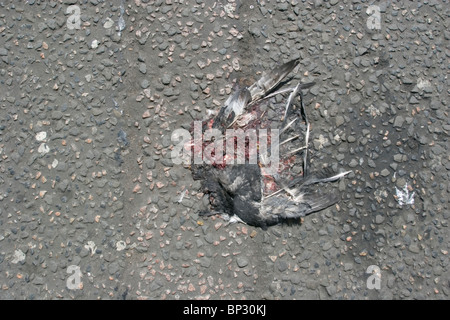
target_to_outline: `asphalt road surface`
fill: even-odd
[[[0,299],[449,299],[449,115],[449,1],[383,1],[369,7],[368,1],[302,0],[217,1],[195,0],[96,0],[28,1],[0,0]],[[235,86],[251,84],[264,71],[296,58],[301,61],[291,82],[316,82],[315,86],[305,92],[305,106],[311,125],[310,156],[312,168],[330,167],[353,172],[336,185],[342,195],[339,204],[304,218],[303,222],[275,226],[266,231],[239,223],[229,224],[218,216],[199,217],[207,199],[188,167],[171,162],[172,134],[178,128],[189,128],[193,120],[206,119],[219,109]]]

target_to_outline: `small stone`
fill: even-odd
[[[63,113],[61,111],[57,110],[55,111],[53,111],[51,115],[52,119],[55,120],[59,120],[63,117]]]
[[[419,253],[420,251],[420,249],[417,244],[410,244],[408,248],[410,252],[415,253]]]
[[[200,260],[200,264],[201,266],[206,268],[209,267],[210,267],[211,263],[211,259],[207,257],[202,257]]]
[[[11,263],[16,264],[25,260],[26,256],[24,252],[19,249],[17,250],[15,250],[13,258],[11,261]]]
[[[398,163],[407,161],[407,156],[405,155],[399,154],[395,154],[393,158],[395,162],[399,162]]]
[[[171,80],[171,76],[167,74],[163,74],[161,78],[161,82],[165,85],[166,85],[170,84]]]
[[[394,122],[393,126],[397,128],[399,128],[403,127],[403,126],[405,119],[401,116],[397,116],[394,121]]]
[[[73,136],[75,136],[79,135],[80,131],[80,129],[79,128],[75,126],[75,127],[70,128],[69,130],[69,134]]]
[[[163,93],[165,96],[169,97],[173,96],[177,96],[180,95],[180,91],[178,90],[174,90],[174,89],[170,87],[166,89],[165,89]]]
[[[322,248],[324,251],[328,251],[332,246],[332,243],[330,242],[326,242],[322,247]]]
[[[120,267],[118,263],[116,262],[111,263],[108,267],[108,271],[110,274],[111,275],[115,275],[120,269]]]
[[[50,149],[47,144],[43,143],[39,146],[38,151],[41,154],[47,154],[50,150]]]
[[[110,17],[106,18],[106,21],[103,26],[105,29],[109,29],[110,28],[114,25],[114,21],[110,18],[108,18]]]
[[[49,264],[49,269],[54,273],[56,272],[58,268],[58,264],[54,261],[50,261]]]
[[[344,266],[344,271],[349,271],[353,269],[353,264],[351,263],[345,263]]]
[[[145,89],[149,87],[150,85],[149,81],[147,79],[143,79],[140,84],[142,89]]]
[[[281,11],[287,11],[289,7],[289,4],[286,2],[282,2],[284,3],[279,3],[277,7],[278,10]]]
[[[181,225],[180,223],[180,219],[179,219],[175,217],[172,221],[172,228],[175,230],[179,229]]]
[[[286,261],[282,260],[278,260],[276,264],[277,264],[277,267],[280,272],[283,272],[287,270],[288,269],[288,265],[287,265]]]
[[[91,48],[94,49],[98,48],[99,42],[98,40],[94,39],[91,43]]]
[[[84,247],[82,248],[81,248],[79,252],[79,256],[82,258],[84,258],[88,256],[90,251],[86,248]]]
[[[380,214],[376,215],[375,219],[375,223],[380,224],[385,220],[384,216]]]
[[[44,131],[37,133],[35,138],[36,138],[37,141],[44,141],[46,139],[47,135],[48,134]]]
[[[409,213],[406,218],[406,222],[409,223],[414,223],[415,221],[415,215],[413,213]]]
[[[155,280],[150,284],[149,288],[151,292],[152,291],[156,291],[157,290],[163,286],[159,281]]]
[[[328,286],[327,285],[326,289],[329,296],[333,296],[337,291],[336,286],[332,285]]]
[[[148,158],[146,162],[144,163],[146,163],[146,167],[149,169],[154,169],[156,167],[156,163],[154,159],[150,158]]]
[[[58,188],[61,192],[65,192],[66,191],[69,184],[69,180],[67,179],[65,179],[58,184]]]
[[[348,72],[345,72],[344,75],[344,79],[347,83],[348,82],[350,81],[352,77],[352,73]]]
[[[361,96],[359,94],[355,94],[351,96],[350,99],[351,104],[356,104],[360,102],[361,100]]]
[[[151,116],[151,112],[148,110],[147,110],[143,113],[142,118],[144,119],[149,118]]]
[[[414,96],[411,96],[410,100],[409,101],[410,104],[419,104],[419,100]]]
[[[33,284],[37,285],[41,285],[45,283],[44,278],[42,277],[36,276],[33,281]]]
[[[118,241],[117,240],[116,247],[117,251],[121,251],[125,249],[126,247],[126,242],[122,240]]]
[[[205,239],[206,242],[210,244],[212,244],[214,242],[214,238],[212,234],[211,233],[207,233],[209,234],[206,234]]]
[[[51,165],[53,167],[51,168],[56,168],[58,165],[59,161],[56,159],[54,159]]]
[[[414,83],[413,79],[408,77],[404,77],[402,80],[403,84],[408,85],[410,85]]]
[[[147,72],[147,67],[145,63],[140,63],[138,68],[139,70],[142,74],[146,74]]]
[[[336,127],[338,127],[345,123],[345,120],[343,116],[336,116]]]
[[[206,63],[202,61],[198,61],[197,64],[200,68],[201,69],[205,68],[206,67]]]
[[[356,159],[352,159],[349,163],[350,164],[348,164],[350,168],[353,168],[357,166],[358,165],[358,161]]]
[[[237,257],[236,262],[238,266],[238,267],[242,268],[248,265],[249,262],[248,261],[245,257]]]

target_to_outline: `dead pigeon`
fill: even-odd
[[[210,208],[200,214],[205,216],[219,214],[231,222],[238,221],[263,229],[325,209],[338,201],[338,194],[329,184],[338,180],[350,172],[335,173],[328,167],[316,173],[308,173],[308,159],[309,123],[307,119],[301,91],[311,87],[315,83],[301,84],[281,90],[279,85],[295,68],[299,64],[299,60],[293,60],[264,73],[259,80],[248,87],[239,88],[230,96],[214,118],[202,122],[202,141],[191,141],[192,148],[197,143],[196,153],[201,152],[202,163],[193,163],[191,167],[193,178],[201,181],[205,193],[209,195]]]

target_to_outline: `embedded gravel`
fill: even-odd
[[[385,1],[368,11],[370,2],[355,0],[260,0],[256,1],[156,0],[95,0],[28,1],[0,0],[0,299],[450,299],[449,253],[449,114],[449,1]],[[276,226],[266,231],[241,224],[230,224],[218,217],[198,217],[205,204],[199,181],[193,181],[189,169],[171,162],[172,132],[179,128],[189,128],[193,120],[206,118],[218,110],[236,84],[247,85],[259,77],[260,72],[296,58],[302,58],[293,80],[318,83],[305,93],[305,104],[311,125],[311,166],[318,168],[324,165],[353,172],[337,185],[343,197],[337,205],[305,218],[302,224]]]

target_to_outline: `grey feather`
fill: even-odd
[[[238,90],[232,95],[227,99],[224,105],[219,112],[213,124],[213,128],[226,128],[230,125],[235,121],[237,117],[244,113],[244,111],[251,99],[250,91],[246,88],[241,88],[243,89]]]
[[[293,60],[280,66],[275,68],[268,72],[264,72],[262,76],[259,80],[249,87],[249,89],[251,96],[251,100],[255,101],[263,97],[269,93],[299,64],[299,59]]]

